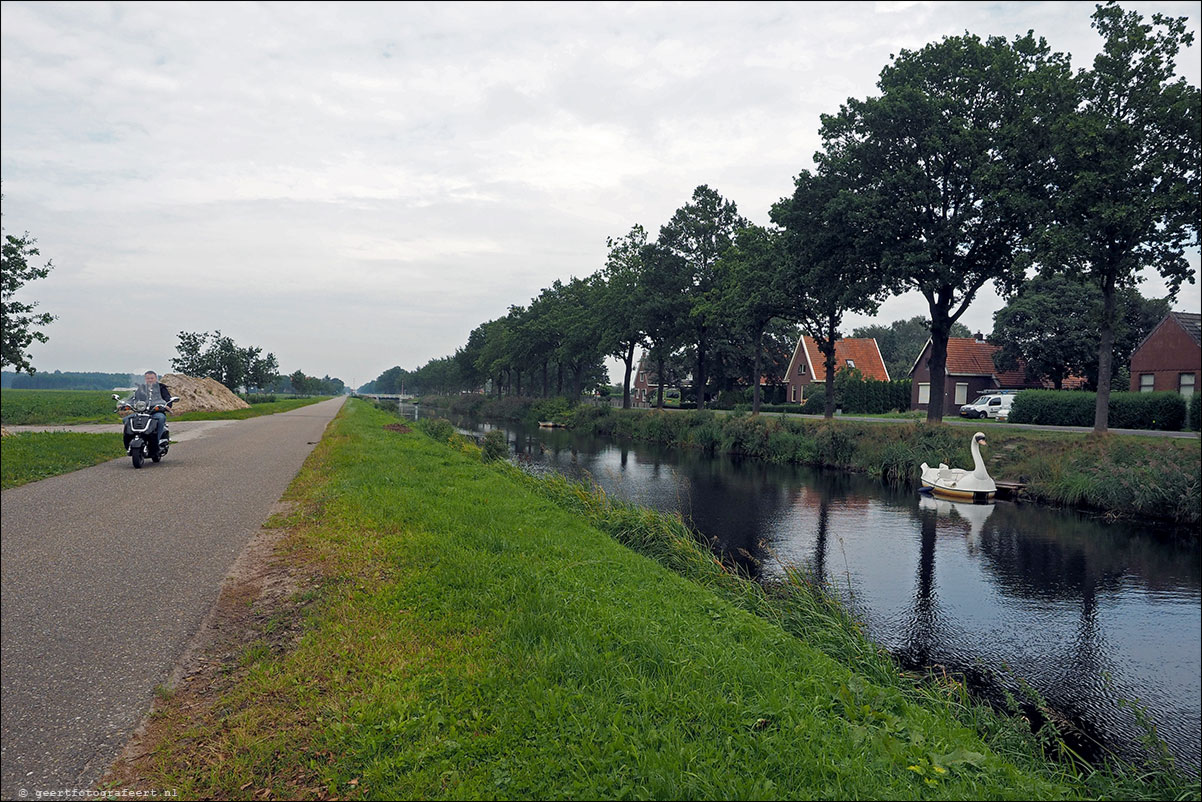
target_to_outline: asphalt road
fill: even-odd
[[[5,491],[0,496],[0,620],[0,728],[0,798],[9,800],[89,788],[112,762],[150,706],[155,688],[167,682],[173,667],[216,600],[224,577],[247,542],[259,529],[344,401],[335,399],[285,413],[234,422],[172,425],[173,447],[161,463],[134,470],[128,457]]]

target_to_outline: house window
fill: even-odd
[[[1187,400],[1191,398],[1194,392],[1196,378],[1196,374],[1192,373],[1182,373],[1179,377],[1179,392]]]
[[[1139,392],[1152,392],[1154,388],[1155,375],[1150,373],[1140,374]]]
[[[806,375],[806,363],[803,361],[798,364],[797,373],[799,375]]]
[[[796,386],[790,385],[791,397],[791,402],[797,402],[797,390]]]
[[[850,359],[846,359],[846,365],[849,367],[854,369],[856,366],[854,360]]]
[[[955,404],[962,405],[967,403],[968,385],[967,383],[956,383],[955,388]]]
[[[918,404],[929,404],[930,400],[930,383],[919,383],[918,388]]]

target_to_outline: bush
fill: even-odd
[[[1096,406],[1096,393],[1088,392],[1044,390],[1027,390],[1017,394],[1009,419],[1013,422],[1047,425],[1088,427],[1093,426]],[[1178,431],[1184,426],[1186,415],[1186,404],[1179,394],[1168,392],[1143,393],[1121,392],[1110,395],[1108,426],[1114,428]]]
[[[486,461],[495,461],[507,459],[509,452],[508,442],[503,431],[499,429],[492,429],[485,434],[481,442],[483,459]]]
[[[811,384],[812,394],[805,401],[802,405],[800,411],[805,414],[824,414],[825,408],[825,388],[821,386],[816,388]]]
[[[246,393],[244,394],[239,394],[243,400],[252,405],[266,403],[275,403],[278,397],[273,393]]]
[[[1202,419],[1202,394],[1195,392],[1189,403],[1188,428],[1193,431],[1200,431],[1200,419]]]
[[[1111,394],[1107,425],[1114,428],[1149,429],[1169,431],[1179,431],[1184,427],[1186,420],[1186,403],[1179,393],[1171,392],[1135,393],[1129,392]]]

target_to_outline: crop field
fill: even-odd
[[[7,425],[30,425],[74,423],[116,423],[121,419],[114,413],[115,405],[111,392],[98,391],[5,389],[0,394],[0,422]]]

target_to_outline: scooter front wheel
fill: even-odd
[[[130,453],[134,469],[139,469],[142,467],[144,459],[144,455],[141,449],[135,449]]]

